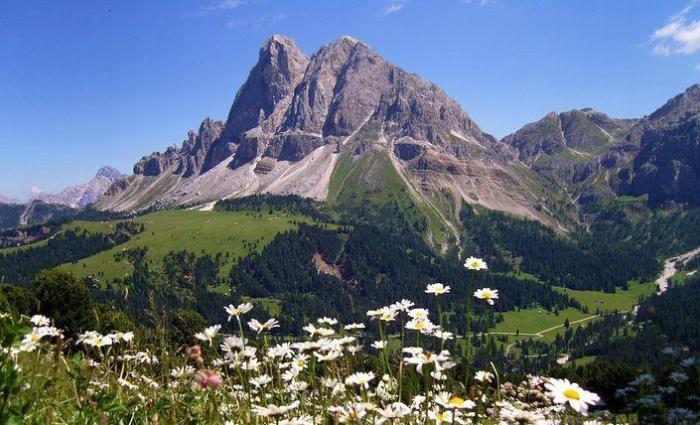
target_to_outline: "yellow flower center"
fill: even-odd
[[[460,406],[462,405],[464,401],[462,398],[456,396],[449,398],[448,404],[454,406]]]
[[[565,397],[570,398],[568,399],[578,400],[580,399],[580,395],[578,391],[572,388],[567,388],[563,393]]]

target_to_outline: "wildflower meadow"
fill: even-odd
[[[426,310],[403,298],[395,303],[368,311],[365,323],[341,323],[331,317],[322,317],[303,327],[307,337],[293,340],[277,333],[279,320],[258,321],[252,303],[224,306],[229,323],[211,325],[192,335],[196,344],[178,348],[157,345],[143,346],[133,333],[116,330],[105,335],[92,330],[69,338],[45,316],[17,317],[3,313],[0,320],[2,350],[0,354],[0,424],[62,424],[66,423],[133,424],[288,424],[510,424],[607,423],[599,396],[568,380],[529,375],[520,382],[506,382],[500,377],[508,372],[492,362],[485,371],[472,368],[464,338],[443,328],[443,312]],[[475,288],[466,303],[465,320],[470,317],[470,300],[493,305],[504,295],[490,288]],[[440,299],[450,296],[450,285],[431,282],[424,291]],[[464,266],[474,271],[469,286],[477,282],[476,274],[487,267],[481,259],[469,258]],[[653,382],[652,376],[623,390],[626,395]],[[672,378],[681,383],[689,377],[679,374]]]

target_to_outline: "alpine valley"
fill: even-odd
[[[700,255],[700,85],[693,85],[639,119],[618,119],[589,108],[550,113],[500,140],[486,133],[441,88],[388,62],[364,42],[345,35],[308,56],[290,38],[274,34],[260,48],[258,61],[237,93],[225,121],[207,118],[178,145],[140,158],[128,176],[106,166],[91,183],[42,196],[24,205],[0,197],[0,309],[27,315],[40,313],[59,318],[67,330],[118,328],[180,348],[195,343],[191,335],[209,323],[221,323],[237,333],[221,306],[251,302],[258,315],[279,320],[281,336],[303,336],[306,324],[324,315],[348,323],[366,320],[366,311],[406,298],[439,312],[441,324],[459,334],[459,349],[473,354],[474,368],[497,367],[512,382],[534,372],[573,379],[601,396],[606,410],[630,414],[629,402],[617,392],[643,372],[659,375],[670,371],[671,358],[700,355],[700,323],[697,319]],[[79,313],[56,299],[73,295],[41,292],[47,281],[89,289]],[[473,292],[465,282],[499,290],[499,302],[475,304],[465,320],[464,302]],[[470,255],[484,259],[489,269],[475,274],[461,266]],[[451,286],[450,297],[438,298],[424,291],[434,281]],[[677,401],[668,401],[667,408],[686,408]],[[403,334],[397,331],[386,338],[403,341]]]

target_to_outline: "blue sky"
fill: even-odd
[[[307,54],[347,33],[364,41],[390,61],[437,84],[458,101],[484,130],[501,137],[550,112],[590,106],[616,117],[641,117],[700,79],[700,5],[686,1],[616,0],[565,1],[561,0],[453,0],[363,1],[185,0],[60,1],[0,0],[0,194],[26,198],[34,188],[50,192],[88,180],[101,165],[112,165],[127,173],[141,156],[181,142],[188,129],[196,128],[205,116],[224,120],[236,91],[257,59],[258,46],[273,32],[291,36]]]

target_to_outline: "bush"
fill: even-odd
[[[32,315],[38,311],[38,302],[35,296],[29,291],[23,288],[7,284],[2,284],[0,287],[0,299],[5,299],[9,305],[8,311],[17,314]]]
[[[171,327],[169,335],[172,342],[178,346],[189,345],[193,343],[193,335],[208,325],[203,317],[198,313],[192,310],[186,309],[182,309],[174,311],[171,321]]]
[[[34,284],[34,292],[39,304],[39,312],[54,319],[56,326],[65,330],[68,337],[83,331],[94,329],[95,323],[92,298],[88,288],[70,273],[58,270],[51,270],[40,273],[36,278]]]

